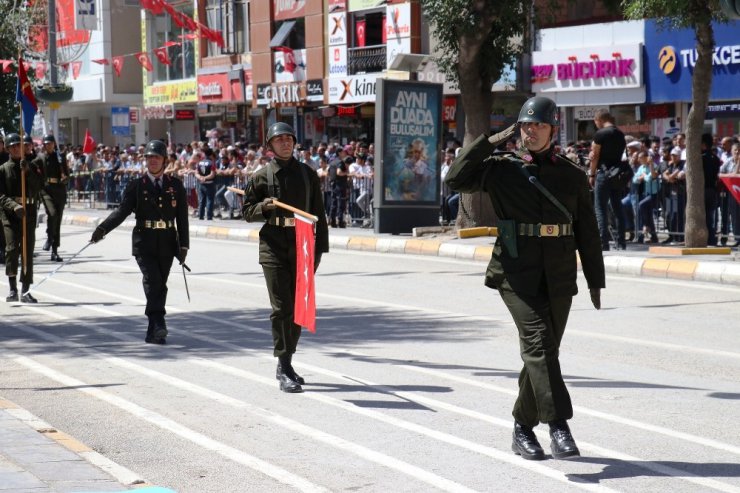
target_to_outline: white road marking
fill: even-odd
[[[327,489],[315,484],[288,471],[239,450],[217,441],[203,434],[182,425],[162,415],[100,389],[91,387],[86,383],[41,364],[30,358],[23,356],[16,356],[14,360],[29,369],[61,384],[76,388],[76,390],[87,394],[116,407],[138,418],[179,436],[199,446],[217,453],[237,463],[244,465],[281,483],[295,488],[305,492],[315,492],[330,493]],[[23,330],[29,329],[15,326]]]

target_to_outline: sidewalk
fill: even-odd
[[[140,493],[175,493],[168,489],[152,487],[132,472],[113,462],[11,402],[0,398],[0,492],[25,493],[90,493],[134,490]]]
[[[715,248],[701,249],[702,253],[688,255],[676,247],[669,247],[629,244],[626,250],[604,252],[606,273],[697,281],[740,286],[740,255],[737,248]],[[414,237],[410,234],[406,235],[377,234],[371,229],[351,227],[344,229],[330,229],[330,251],[339,249],[348,250],[373,251],[383,253],[427,255],[485,262],[490,259],[495,237],[487,236],[459,239],[450,232]],[[216,219],[209,221],[190,218],[190,237],[199,237],[259,242],[258,234],[261,224],[246,222],[242,220],[226,220]],[[79,204],[74,203],[64,211],[63,223],[94,228],[111,212],[106,210],[84,208]],[[132,215],[118,229],[131,229],[136,225]]]

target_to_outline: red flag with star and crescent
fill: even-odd
[[[150,58],[147,52],[140,52],[135,55],[137,59],[142,66],[144,68],[148,71],[150,72],[153,70],[153,66]]]
[[[316,314],[314,272],[315,245],[314,222],[295,214],[296,258],[296,286],[294,312],[294,322],[298,325],[305,327],[311,332],[315,334],[316,326]]]
[[[738,204],[740,204],[740,174],[720,174],[719,178],[730,192]]]

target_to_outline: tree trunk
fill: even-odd
[[[463,145],[468,145],[482,134],[490,132],[490,111],[493,99],[490,80],[482,80],[479,74],[481,44],[487,37],[488,33],[483,26],[491,26],[490,22],[482,22],[482,29],[473,36],[463,36],[460,40],[460,55],[458,65],[458,76],[460,92],[465,115],[465,133]],[[456,228],[463,228],[481,226],[495,226],[496,219],[490,200],[486,194],[476,193],[474,194],[461,194],[460,206],[456,223]]]
[[[687,153],[686,171],[687,195],[685,234],[686,246],[692,248],[707,247],[708,235],[704,197],[704,175],[701,154],[701,137],[710,93],[712,76],[712,59],[714,43],[714,36],[710,20],[696,26],[697,51],[698,55],[694,70],[692,81],[692,106],[688,115],[687,133],[686,137]]]

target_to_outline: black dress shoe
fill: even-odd
[[[51,244],[49,239],[47,238],[42,248],[45,251],[49,251],[51,247]]]
[[[63,258],[59,256],[56,252],[53,252],[50,257],[51,261],[59,262],[63,262]]]
[[[551,450],[554,458],[560,459],[577,456],[580,456],[580,453],[573,438],[567,422],[564,420],[559,420],[550,423]]]
[[[522,425],[515,421],[512,444],[512,451],[516,454],[527,460],[543,460],[546,458],[544,452],[535,435],[532,428]]]
[[[286,368],[285,374],[290,378],[298,383],[298,384],[302,385],[306,384],[304,378],[297,374],[291,365],[287,370]],[[283,369],[279,360],[278,362],[276,372],[276,380],[280,380]]]
[[[15,302],[19,300],[18,292],[15,290],[11,290],[6,298],[6,302]]]
[[[33,297],[30,293],[25,293],[20,297],[20,301],[24,303],[38,303],[38,300]]]

